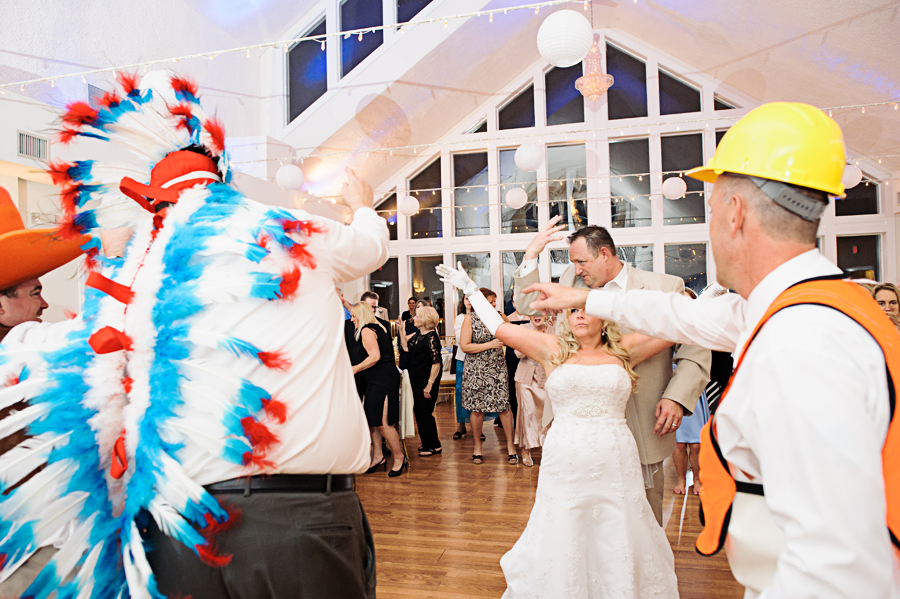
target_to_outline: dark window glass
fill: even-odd
[[[724,101],[717,96],[714,96],[714,110],[718,111],[719,110],[730,110],[736,107]]]
[[[470,128],[466,132],[466,134],[483,133],[487,132],[487,124],[485,119],[478,124]]]
[[[436,273],[435,269],[438,264],[444,264],[443,255],[434,255],[432,256],[419,256],[411,257],[411,273],[413,294],[416,300],[423,299],[430,301],[435,309],[444,303],[444,284]],[[443,320],[444,316],[442,311],[438,310],[439,317]]]
[[[379,295],[378,305],[385,308],[392,320],[396,320],[399,316],[399,293],[398,262],[398,258],[390,258],[382,267],[370,274],[370,289]]]
[[[612,228],[625,228],[651,226],[652,222],[651,203],[649,197],[650,191],[649,166],[649,139],[636,139],[623,141],[613,141],[609,142],[610,168],[610,181],[612,208]]]
[[[454,208],[455,236],[489,235],[490,231],[490,224],[488,200],[488,160],[486,152],[466,154],[453,154]]]
[[[865,215],[878,214],[879,209],[878,204],[878,186],[866,182],[867,177],[864,175],[863,180],[854,187],[846,190],[846,197],[840,200],[836,200],[836,216]]]
[[[837,237],[837,264],[843,271],[846,276],[853,278],[865,278],[880,281],[879,240],[879,235],[863,235],[857,236]]]
[[[377,206],[376,210],[379,215],[386,219],[389,228],[390,240],[397,240],[397,219],[398,215],[397,208],[397,197],[396,193],[391,193],[388,197]]]
[[[414,18],[417,14],[429,4],[430,4],[431,0],[397,0],[397,23],[403,23],[408,22]],[[374,4],[378,4],[380,7],[380,3],[373,0],[366,0]]]
[[[321,51],[321,42],[313,40],[307,40],[296,44],[290,49],[288,57],[289,118],[291,122],[327,91],[327,74],[326,51]],[[326,23],[324,19],[311,30],[305,33],[303,37],[324,35],[326,31]]]
[[[551,282],[558,283],[561,276],[570,265],[568,249],[560,249],[556,250],[550,250],[550,266]]]
[[[514,279],[513,274],[524,259],[525,251],[517,252],[501,252],[502,279],[503,283],[503,312],[508,315],[515,311],[513,299],[514,293]]]
[[[514,161],[515,150],[501,150],[499,155],[500,163],[501,224],[501,233],[515,233],[534,232],[538,231],[537,192],[537,172],[520,171]],[[511,209],[506,202],[506,196],[510,190],[517,187],[524,188],[528,196],[527,204],[519,209]]]
[[[665,273],[681,277],[684,281],[685,287],[694,290],[698,295],[707,285],[707,270],[706,243],[698,243],[694,244],[665,244]]]
[[[371,0],[346,0],[340,7],[342,29],[345,31],[379,26],[383,24],[382,3]],[[341,38],[342,76],[347,74],[383,43],[383,30],[378,30],[371,33],[364,33],[360,41],[358,34]]]
[[[716,140],[716,146],[717,148],[719,144],[726,133],[727,133],[728,129],[724,129],[726,130],[717,130],[715,134]]]
[[[514,99],[505,106],[499,110],[499,130],[535,127],[535,122],[534,90],[532,85],[525,89]]]
[[[639,246],[617,246],[617,257],[623,262],[634,268],[649,272],[653,272],[653,245],[641,245]]]
[[[441,182],[441,161],[439,157],[418,175],[409,180],[410,194],[419,201],[419,212],[410,218],[411,239],[442,237],[442,205]]]
[[[647,116],[647,99],[646,68],[643,62],[620,50],[611,45],[607,44],[607,72],[615,77],[615,84],[607,91],[608,103],[608,118],[612,120]]]
[[[547,147],[548,166],[549,212],[551,218],[561,214],[562,218],[559,224],[566,224],[571,232],[587,225],[587,185],[585,144]]]
[[[546,108],[547,125],[554,125],[584,122],[584,97],[575,87],[575,81],[582,76],[582,63],[565,68],[553,68],[545,74]]]
[[[697,112],[701,111],[701,96],[700,91],[686,84],[661,70],[659,70],[659,90],[660,114],[665,115]]]
[[[661,140],[661,145],[663,180],[679,176],[675,171],[683,171],[703,165],[702,144],[702,134],[691,134],[690,135],[664,136]],[[664,225],[670,225],[705,223],[705,203],[703,191],[704,187],[702,182],[693,178],[684,176],[683,178],[687,185],[685,196],[677,200],[664,199]]]

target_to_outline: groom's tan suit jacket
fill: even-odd
[[[638,365],[634,371],[639,375],[637,389],[626,406],[626,421],[635,438],[642,464],[657,464],[671,455],[675,447],[675,433],[659,438],[653,431],[657,420],[655,412],[657,404],[661,398],[666,398],[683,405],[685,417],[693,412],[697,400],[710,379],[711,351],[694,346],[681,345],[662,352]],[[649,272],[629,267],[626,291],[637,289],[661,290],[676,293],[684,293],[683,280],[677,276]],[[514,304],[520,314],[533,315],[538,313],[530,308],[530,303],[537,300],[537,294],[522,294],[522,290],[540,280],[537,269],[521,277],[521,265],[514,274]],[[574,266],[570,265],[560,278],[560,284],[570,287],[587,288],[582,279],[576,276]],[[553,417],[551,404],[548,398],[544,406],[543,425],[549,424]],[[635,332],[622,326],[622,334]],[[678,366],[674,372],[672,368],[673,359]]]

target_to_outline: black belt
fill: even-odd
[[[277,474],[273,475],[260,475],[232,479],[208,485],[204,487],[210,494],[241,493],[248,497],[253,492],[313,493],[325,493],[351,491],[355,489],[355,475],[351,474],[339,475],[324,474],[312,475],[288,474]]]

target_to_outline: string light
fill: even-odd
[[[321,47],[321,51],[325,51],[326,46],[324,38],[321,42],[320,49]]]
[[[248,59],[249,58],[251,57],[250,49],[247,49],[246,55]]]
[[[360,32],[357,39],[361,42],[363,38],[363,36],[362,32]]]
[[[55,87],[55,81],[51,80],[51,88]]]
[[[444,28],[447,29],[449,24],[449,21],[445,21],[444,24]]]

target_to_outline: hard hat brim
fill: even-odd
[[[724,171],[711,168],[707,166],[703,166],[689,170],[685,174],[690,177],[702,181],[714,184],[720,174],[721,175]]]

